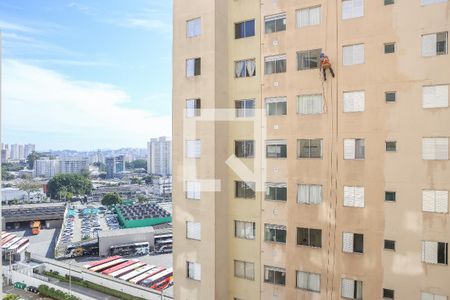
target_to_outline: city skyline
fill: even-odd
[[[3,95],[2,100],[2,142],[22,144],[30,142],[40,145],[40,149],[89,149],[145,146],[146,140],[153,136],[171,136],[171,27],[171,2],[155,3],[137,1],[135,6],[131,7],[125,3],[93,3],[86,1],[66,1],[56,2],[43,0],[31,3],[16,1],[3,1],[0,5],[0,28],[2,32]]]

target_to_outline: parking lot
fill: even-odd
[[[100,205],[91,205],[87,206],[81,205],[73,205],[68,211],[68,215],[64,224],[60,242],[61,245],[67,245],[76,242],[85,241],[95,239],[98,237],[98,232],[104,230],[115,230],[120,229],[119,223],[115,214],[108,212],[106,208]]]

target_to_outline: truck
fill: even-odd
[[[40,229],[41,224],[40,221],[35,221],[33,222],[32,222],[31,226],[32,230],[32,234],[35,235],[39,234],[40,232],[41,227]]]

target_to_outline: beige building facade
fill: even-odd
[[[173,101],[173,200],[175,300],[204,299],[250,300],[259,299],[402,299],[443,300],[450,298],[450,269],[448,263],[450,232],[449,199],[450,182],[449,141],[450,133],[448,32],[450,28],[450,6],[446,0],[303,0],[228,0],[174,0]],[[321,52],[329,56],[335,77],[327,70],[325,80],[319,68]]]

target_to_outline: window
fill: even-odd
[[[385,148],[386,152],[396,152],[396,141],[385,141]]]
[[[363,91],[353,91],[351,92],[344,92],[343,95],[343,100],[344,104],[343,105],[343,112],[363,112],[365,109],[365,92]]]
[[[421,0],[421,5],[425,6],[434,4],[443,3],[447,2],[449,0]]]
[[[364,44],[355,44],[357,45],[353,45],[345,46],[343,48],[343,65],[346,66],[359,64],[363,64],[365,61],[365,53]]]
[[[247,37],[251,37],[255,35],[255,21],[253,20],[249,20],[243,22],[235,23],[235,39],[245,38]]]
[[[201,73],[201,59],[199,58],[191,58],[186,60],[186,76],[189,77],[199,76]]]
[[[421,300],[448,300],[448,298],[447,296],[439,295],[423,292],[421,294]]]
[[[384,240],[384,249],[389,250],[395,250],[395,246],[396,242],[393,240]]]
[[[264,266],[264,282],[267,283],[275,284],[280,285],[285,285],[285,277],[286,273],[285,270],[286,269],[269,266]]]
[[[364,159],[365,157],[365,140],[363,139],[344,139],[344,158],[345,160]]]
[[[269,158],[286,158],[287,156],[287,141],[283,140],[270,140],[266,141],[266,157]]]
[[[427,160],[448,160],[448,143],[449,139],[447,138],[441,138],[435,137],[437,138],[423,138],[422,141],[422,159]]]
[[[188,239],[201,240],[201,225],[199,222],[195,222],[187,221],[186,224],[186,236]]]
[[[363,290],[362,292],[363,286],[363,282],[358,280],[343,278],[341,281],[341,295],[343,298],[361,300],[363,299]]]
[[[422,190],[422,209],[424,212],[443,213],[449,213],[448,206],[449,192],[445,190]]]
[[[186,100],[186,117],[195,117],[200,116],[201,102],[201,100],[199,99],[190,99]]]
[[[387,289],[383,288],[383,298],[386,299],[394,299],[394,290],[390,289]]]
[[[449,89],[449,85],[434,85],[430,86],[423,86],[422,91],[422,108],[444,108],[448,107],[449,95],[448,91]]]
[[[321,248],[322,244],[322,231],[321,229],[301,228],[297,228],[297,245],[298,245]]]
[[[264,17],[265,23],[265,33],[267,34],[275,32],[284,31],[286,30],[286,15],[287,14],[284,13],[275,15],[269,16]]]
[[[396,201],[396,192],[389,191],[385,191],[385,201],[394,202]]]
[[[266,192],[265,199],[267,200],[286,201],[287,199],[287,184],[285,183],[266,183]]]
[[[265,224],[265,241],[275,242],[280,243],[286,243],[286,234],[287,236],[286,230],[287,232],[286,226],[281,225],[269,224]]]
[[[238,220],[234,221],[235,225],[235,237],[245,239],[251,240],[255,239],[255,236],[256,226],[254,222],[236,221]]]
[[[433,56],[441,55],[445,55],[447,54],[448,46],[447,44],[448,40],[448,32],[442,32],[438,33],[434,33],[430,34],[422,35],[422,56],[426,57]]]
[[[319,114],[323,113],[323,98],[321,94],[313,94],[311,95],[303,95],[297,96],[297,113],[302,114],[308,115],[309,114]]]
[[[266,75],[278,73],[282,73],[286,72],[286,55],[279,55],[275,56],[265,57],[265,73]]]
[[[297,141],[298,145],[298,158],[322,158],[322,139],[301,139]]]
[[[448,265],[448,243],[443,242],[427,241],[422,241],[422,262],[426,263],[435,264],[441,264]]]
[[[296,11],[296,18],[297,28],[307,27],[308,26],[319,25],[321,21],[321,9],[320,5],[315,7],[310,7],[302,9]]]
[[[364,187],[344,186],[344,206],[351,207],[364,207]]]
[[[269,116],[275,116],[286,115],[287,113],[287,101],[286,97],[275,97],[271,98],[265,98],[266,110],[266,114]]]
[[[395,43],[385,43],[384,46],[384,53],[387,54],[395,53]]]
[[[244,60],[236,61],[235,64],[235,77],[238,78],[247,77],[251,77],[255,76],[256,72],[256,64],[255,59],[247,59],[249,60]]]
[[[186,26],[187,37],[195,37],[201,35],[201,18],[196,18],[194,19],[189,20],[186,22],[187,28]]]
[[[385,5],[390,5],[394,4],[394,0],[384,0],[384,5],[387,6]]]
[[[362,0],[343,0],[342,3],[342,18],[343,20],[355,18],[364,16],[364,1]]]
[[[247,199],[255,198],[255,183],[253,182],[235,181],[235,197],[238,198],[249,198]]]
[[[198,263],[191,262],[187,262],[187,278],[188,278],[199,281],[201,280],[201,265]]]
[[[253,157],[254,155],[254,141],[252,140],[245,140],[241,141],[235,141],[235,153],[236,157],[242,158],[246,158]]]
[[[345,232],[343,234],[343,252],[350,253],[363,253],[364,247],[364,243],[363,234]]]
[[[396,100],[396,92],[385,92],[385,101],[388,102],[395,102]]]
[[[254,263],[243,261],[238,260],[234,260],[234,273],[235,277],[241,278],[249,280],[254,280],[255,276],[255,272]]]
[[[255,100],[253,99],[248,99],[244,100],[239,100],[235,101],[236,115],[237,118],[246,117],[253,117],[254,115]]]
[[[187,199],[198,200],[200,199],[200,182],[196,181],[187,181],[186,184],[186,197]]]
[[[201,141],[199,140],[187,140],[185,144],[186,146],[186,157],[189,158],[200,158],[201,154]]]
[[[304,70],[315,69],[319,68],[320,60],[320,55],[322,51],[321,49],[316,49],[312,50],[302,51],[297,52],[297,69],[300,70]]]
[[[297,203],[304,204],[321,204],[322,202],[322,185],[302,184],[298,185],[297,199]]]
[[[296,286],[297,288],[315,292],[320,292],[320,274],[307,272],[300,271],[296,271]]]

